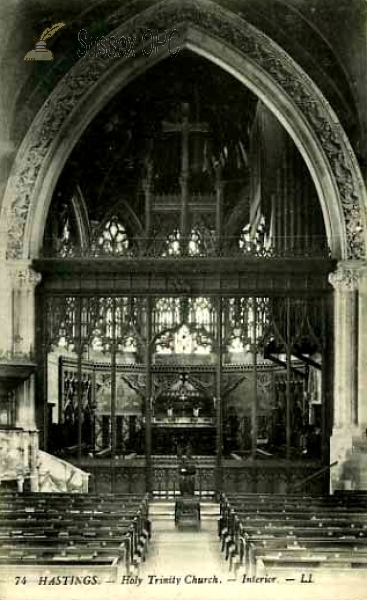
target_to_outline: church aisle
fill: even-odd
[[[200,532],[193,529],[177,530],[174,523],[174,503],[159,503],[153,503],[150,516],[152,523],[152,536],[146,561],[141,567],[139,577],[140,585],[130,585],[130,598],[146,600],[192,600],[197,599],[210,600],[238,598],[246,598],[246,600],[290,600],[299,599],[312,600],[316,597],[320,600],[329,600],[332,596],[346,598],[350,588],[348,583],[339,578],[328,585],[304,585],[298,582],[282,584],[280,578],[275,584],[255,583],[243,583],[241,575],[235,581],[228,565],[221,553],[217,529],[218,506],[213,503],[201,503],[202,521]],[[359,581],[353,581],[353,589],[356,593],[355,598],[363,597],[363,588]]]
[[[228,577],[228,563],[220,555],[216,520],[203,520],[200,532],[191,527],[183,530],[176,530],[173,519],[153,522],[153,537],[149,552],[145,573],[154,574],[158,577],[166,577],[179,576],[193,579],[197,577]]]
[[[203,517],[200,531],[190,528],[179,530],[175,527],[173,514],[166,517],[155,519],[153,513],[152,518],[152,538],[147,559],[141,570],[144,588],[148,598],[168,597],[173,598],[221,597],[225,595],[223,587],[231,577],[228,569],[228,565],[221,555],[217,530],[217,520],[215,516]]]

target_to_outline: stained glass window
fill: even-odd
[[[180,237],[181,239],[180,232],[177,228],[173,233],[168,236],[166,250],[164,251],[163,256],[180,256],[181,252]]]
[[[153,326],[158,339],[156,346],[156,353],[207,353],[211,351],[213,337],[215,333],[216,314],[211,299],[203,297],[187,298],[171,297],[173,298],[161,298],[156,301],[153,312]]]
[[[265,218],[262,214],[254,224],[249,223],[244,226],[239,238],[238,243],[240,250],[245,254],[249,254],[261,256],[266,255],[271,255],[272,253],[270,236],[266,230],[266,223]]]
[[[230,298],[227,302],[227,313],[224,317],[227,324],[228,352],[235,353],[247,352],[251,350],[251,344],[260,342],[265,330],[267,322],[269,309],[269,298],[254,298]]]
[[[92,244],[92,251],[94,251],[96,255],[103,255],[126,256],[129,254],[129,240],[124,226],[117,215],[113,215],[104,223],[102,231],[97,231],[95,240]]]
[[[214,232],[205,227],[193,227],[185,240],[184,240],[179,229],[175,229],[173,233],[169,234],[166,244],[166,248],[162,256],[167,257],[178,257],[184,255],[195,257],[201,257],[213,254],[214,248],[214,240],[215,236]]]

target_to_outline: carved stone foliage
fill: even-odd
[[[360,277],[360,272],[359,270],[342,266],[339,266],[337,270],[329,274],[329,281],[336,291],[343,291],[352,292],[358,290]]]
[[[18,264],[14,263],[9,265],[9,272],[13,285],[14,289],[32,289],[38,285],[41,281],[42,277],[40,273],[35,272],[29,265],[22,263]]]
[[[93,87],[97,98],[97,87],[102,88],[110,69],[127,64],[134,66],[134,62],[142,53],[142,37],[147,29],[159,31],[177,29],[181,37],[174,40],[183,48],[186,30],[191,26],[243,54],[262,70],[272,77],[273,81],[293,102],[314,131],[329,163],[339,194],[344,217],[347,245],[345,258],[362,258],[365,253],[364,233],[365,215],[360,202],[363,184],[356,161],[348,141],[331,108],[305,73],[295,64],[293,60],[264,34],[241,18],[209,0],[167,0],[155,3],[142,12],[138,2],[131,2],[112,18],[110,24],[117,28],[110,33],[117,38],[136,35],[134,49],[121,58],[80,59],[56,87],[38,114],[25,139],[16,161],[5,201],[8,230],[7,257],[12,258],[21,257],[24,251],[26,224],[32,218],[33,208],[37,200],[37,183],[42,182],[44,162],[62,128],[67,126],[67,121],[80,112],[87,95],[92,99]],[[168,52],[167,48],[161,47],[158,52]]]

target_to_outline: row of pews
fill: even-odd
[[[30,577],[37,583],[38,577],[42,579],[44,572],[67,572],[69,577],[92,574],[97,583],[107,581],[118,581],[120,577],[137,573],[141,562],[145,560],[148,542],[151,536],[151,526],[148,509],[148,496],[141,497],[125,494],[112,494],[24,493],[12,493],[2,492],[0,496],[0,581],[8,580],[12,572]]]
[[[294,495],[221,494],[220,506],[219,534],[222,551],[229,564],[229,569],[236,578],[244,582],[273,576],[278,581],[282,580],[308,582],[307,578],[334,577],[338,575],[350,575],[367,576],[367,491],[365,492],[338,492],[331,496],[323,497],[310,497]]]

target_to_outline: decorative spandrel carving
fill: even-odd
[[[243,54],[258,67],[270,75],[277,86],[289,97],[312,128],[328,161],[338,191],[343,212],[347,244],[345,258],[359,258],[365,255],[365,218],[360,205],[360,196],[364,194],[364,185],[350,144],[329,105],[309,78],[292,59],[264,34],[231,12],[210,1],[200,3],[200,8],[195,0],[169,0],[151,6],[138,15],[134,14],[136,4],[131,5],[131,11],[124,11],[113,19],[117,29],[110,33],[118,38],[134,33],[139,41],[146,30],[161,30],[171,28],[173,23],[180,35],[180,47],[182,47],[189,27],[193,27]],[[121,65],[134,62],[142,53],[142,44],[136,42],[132,51],[120,59],[108,58],[89,60],[82,57],[59,83],[39,112],[30,129],[16,161],[5,201],[8,225],[7,257],[16,258],[22,255],[27,220],[33,218],[33,208],[37,200],[36,195],[37,183],[42,181],[46,157],[59,132],[76,111],[80,111],[86,98],[106,78],[109,69],[116,69],[117,60]]]

